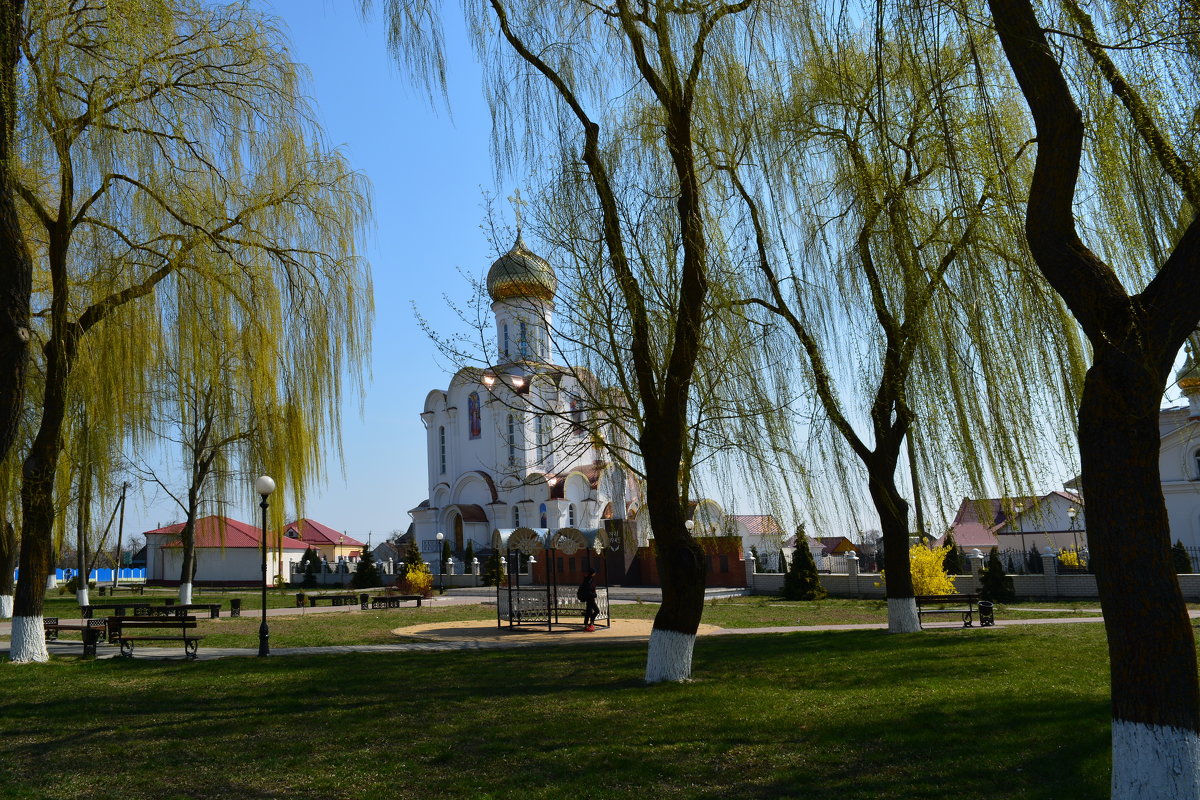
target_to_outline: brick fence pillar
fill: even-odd
[[[1046,547],[1043,551],[1041,556],[1043,569],[1044,587],[1045,597],[1052,598],[1058,597],[1057,564],[1058,558],[1052,547]]]

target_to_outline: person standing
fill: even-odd
[[[595,631],[595,622],[600,611],[596,602],[597,592],[594,581],[596,573],[595,568],[590,568],[587,572],[577,591],[577,598],[585,604],[584,615],[584,630],[590,632]]]

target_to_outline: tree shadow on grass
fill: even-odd
[[[1011,630],[888,636],[873,631],[725,637],[698,640],[694,683],[643,686],[645,644],[464,652],[331,655],[199,662],[109,661],[0,669],[0,789],[50,763],[62,786],[88,787],[95,763],[104,763],[127,798],[156,797],[182,780],[188,797],[366,797],[382,787],[403,789],[380,797],[511,796],[700,797],[923,798],[952,793],[977,798],[1041,798],[1103,795],[1107,783],[1108,701],[1103,636],[1072,631],[1015,633]]]

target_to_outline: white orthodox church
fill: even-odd
[[[583,531],[603,527],[603,520],[636,517],[640,501],[639,487],[597,449],[592,438],[588,399],[592,395],[580,381],[591,380],[587,371],[553,363],[552,319],[557,279],[551,264],[529,251],[519,233],[513,247],[492,264],[486,282],[495,316],[495,366],[459,369],[446,389],[428,393],[421,417],[427,432],[428,498],[411,511],[414,534],[424,554],[438,553],[438,534],[442,533],[459,559],[470,541],[476,553],[490,549],[494,530],[526,527],[536,529],[576,528]]]

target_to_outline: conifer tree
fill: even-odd
[[[473,572],[475,569],[474,561],[475,557],[474,545],[472,540],[468,540],[463,556],[464,560],[464,574],[468,572]]]
[[[1029,549],[1025,555],[1027,571],[1030,574],[1043,574],[1043,565],[1040,553],[1038,551],[1036,544],[1031,544]]]
[[[302,556],[301,561],[304,575],[303,584],[303,588],[313,588],[317,586],[315,574],[320,565],[320,559],[313,547],[308,547]]]
[[[1172,549],[1172,559],[1176,574],[1191,574],[1193,571],[1193,566],[1188,551],[1182,544],[1181,540],[1177,540]]]
[[[381,580],[373,554],[370,550],[363,548],[356,571],[351,583],[352,587],[361,589],[380,586]]]
[[[1003,565],[998,554],[997,548],[993,547],[990,551],[988,561],[980,574],[980,598],[987,601],[1009,603],[1015,598],[1015,593],[1012,578],[1006,575]]]
[[[484,584],[490,586],[500,586],[503,580],[498,553],[494,553],[486,559],[484,578]]]
[[[827,597],[827,592],[821,584],[816,566],[811,551],[803,537],[797,537],[797,543],[790,568],[784,577],[783,596],[790,600],[819,600]]]
[[[964,574],[964,569],[962,559],[962,555],[955,540],[953,533],[949,532],[945,540],[944,545],[950,548],[947,552],[943,562],[943,566],[946,573],[951,576]]]

